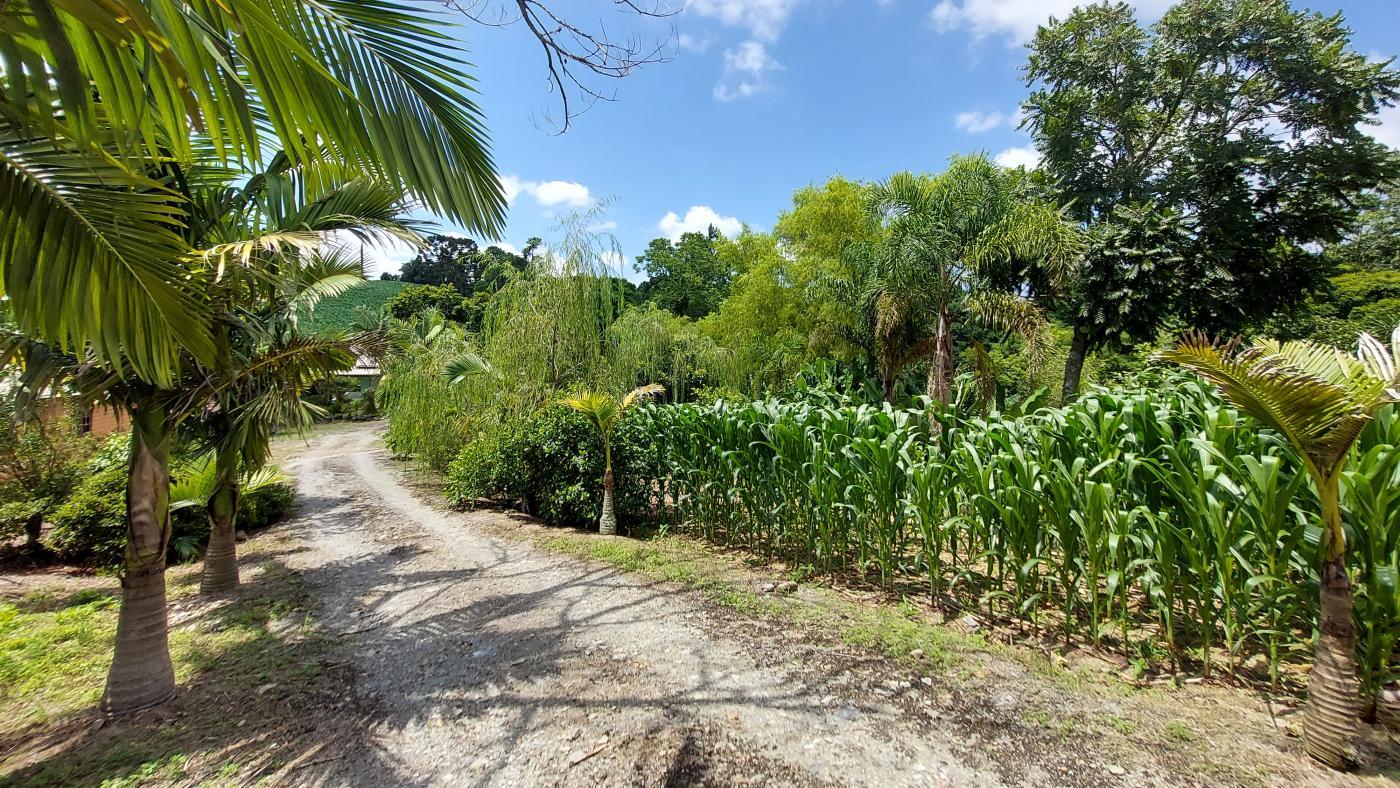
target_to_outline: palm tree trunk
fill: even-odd
[[[604,481],[604,490],[601,514],[599,524],[599,531],[601,535],[617,535],[618,525],[614,509],[613,499],[614,479],[609,460],[605,468]]]
[[[231,590],[239,585],[239,574],[236,550],[236,536],[235,521],[239,496],[239,453],[237,448],[221,448],[216,458],[216,473],[213,491],[206,506],[206,511],[210,528],[210,538],[204,557],[201,578],[200,593],[211,594]]]
[[[145,401],[132,411],[131,453],[129,463],[127,499],[128,530],[122,581],[123,592],[117,627],[114,658],[110,668],[102,703],[103,710],[112,714],[134,711],[166,701],[176,690],[168,643],[165,576],[165,562],[170,534],[168,458],[173,430],[167,422],[167,410],[161,405]]]
[[[939,319],[935,339],[934,358],[928,376],[928,395],[935,403],[946,404],[951,402],[955,370],[955,360],[953,354],[950,325],[947,306],[942,304],[939,308]]]
[[[1304,740],[1306,749],[1311,756],[1332,768],[1349,770],[1357,765],[1356,742],[1360,704],[1360,689],[1356,674],[1355,658],[1356,636],[1353,614],[1353,597],[1344,561],[1345,541],[1338,500],[1337,480],[1335,476],[1318,484],[1323,506],[1323,564],[1321,574],[1321,604],[1318,637],[1304,717]]]
[[[1072,341],[1067,355],[1063,381],[1061,402],[1068,404],[1077,398],[1082,380],[1082,373],[1087,354],[1090,330],[1081,317],[1076,322]]]

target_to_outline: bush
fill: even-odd
[[[601,513],[604,458],[601,440],[593,426],[580,414],[560,405],[544,409],[522,424],[501,426],[479,435],[466,445],[448,469],[445,484],[447,496],[454,505],[468,507],[481,498],[520,507],[555,526],[594,527]],[[655,474],[637,472],[654,462],[654,443],[646,432],[625,418],[613,436],[613,458],[616,510],[624,525],[637,523],[650,515],[650,496],[642,478],[653,478]]]
[[[239,498],[237,526],[244,530],[252,530],[266,527],[278,521],[290,510],[294,497],[294,491],[290,483],[278,482],[259,486]]]
[[[64,562],[107,567],[119,566],[122,562],[126,536],[126,505],[125,498],[127,473],[123,463],[102,468],[98,461],[96,471],[84,477],[68,500],[54,512],[51,518],[52,530],[49,536],[49,546]]]
[[[51,517],[52,530],[48,545],[64,562],[115,569],[122,564],[126,539],[126,452],[123,447],[130,444],[127,436],[116,436],[103,446],[88,467],[88,472],[69,498]],[[294,494],[290,485],[279,481],[250,487],[239,500],[237,525],[241,529],[260,528],[275,522],[289,509]],[[180,561],[194,560],[201,553],[209,535],[207,519],[201,506],[192,506],[172,512],[172,530],[170,542],[170,559]]]

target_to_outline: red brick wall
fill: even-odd
[[[125,412],[116,410],[108,406],[100,405],[93,408],[90,421],[91,426],[90,433],[96,437],[102,438],[117,432],[125,432],[130,430],[130,424],[128,416]]]

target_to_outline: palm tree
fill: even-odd
[[[281,147],[293,168],[331,164],[368,174],[466,227],[494,236],[506,208],[465,67],[445,36],[424,23],[421,12],[380,0],[242,0],[236,3],[169,3],[162,0],[105,0],[99,3],[11,0],[0,5],[0,196],[0,289],[22,333],[6,350],[25,356],[32,381],[61,372],[131,411],[133,426],[128,492],[128,545],[115,655],[103,704],[109,711],[129,711],[162,701],[174,691],[165,626],[164,559],[169,534],[168,452],[177,426],[220,389],[194,383],[221,364],[216,314],[208,293],[231,263],[257,253],[257,245],[207,247],[189,198],[212,172],[267,161],[270,148]],[[288,232],[278,244],[297,244],[296,232]],[[42,352],[30,340],[52,344]]]
[[[664,393],[665,387],[659,384],[650,384],[633,390],[619,400],[610,394],[593,391],[587,391],[564,401],[566,405],[585,416],[598,431],[603,443],[605,462],[603,485],[604,492],[599,527],[600,535],[617,535],[617,521],[613,502],[614,480],[611,462],[611,436],[627,410],[651,397]]]
[[[177,262],[189,248],[179,232],[188,210],[172,187],[192,162],[215,161],[241,167],[280,147],[295,165],[333,161],[403,189],[434,212],[491,236],[500,228],[505,207],[471,80],[450,39],[423,22],[422,13],[380,0],[249,0],[237,3],[167,3],[154,0],[105,0],[100,4],[15,0],[0,7],[0,48],[17,68],[0,74],[0,234],[17,242],[0,245],[0,279],[14,307],[14,319],[28,333],[69,350],[89,345],[100,361],[129,363],[145,379],[168,384],[181,349],[207,361],[215,351],[197,296],[185,287]]]
[[[226,318],[214,321],[215,362],[203,369],[206,376],[221,383],[218,396],[199,416],[200,432],[214,446],[216,483],[206,505],[211,532],[200,587],[205,594],[229,590],[238,584],[235,527],[240,478],[265,464],[273,430],[283,426],[308,427],[313,419],[301,397],[315,380],[351,368],[357,353],[372,351],[372,334],[315,341],[318,356],[307,352],[312,345],[297,330],[298,319],[322,298],[340,294],[365,282],[359,263],[341,249],[305,251],[306,247],[324,242],[331,233],[349,233],[368,243],[387,236],[413,244],[422,243],[413,223],[403,220],[404,198],[392,187],[362,178],[340,179],[338,168],[312,167],[295,168],[279,153],[267,169],[250,177],[241,187],[217,180],[189,198],[194,228],[216,243],[206,255],[218,257],[221,274],[206,294],[211,308]],[[323,363],[307,370],[303,365],[313,357]],[[302,354],[286,355],[292,347],[302,348]]]
[[[982,155],[954,158],[947,171],[935,177],[899,173],[871,188],[867,209],[870,221],[879,227],[879,241],[856,245],[851,252],[857,295],[888,397],[893,396],[893,380],[906,366],[922,358],[932,358],[927,393],[936,402],[949,402],[956,371],[952,339],[953,322],[960,311],[986,326],[1020,335],[1034,359],[1043,348],[1047,323],[1040,308],[1026,296],[1030,280],[1051,291],[1066,283],[1080,246],[1079,235],[1056,208],[1036,198],[1024,174],[1001,168]]]
[[[1282,434],[1294,446],[1317,489],[1322,508],[1320,629],[1304,721],[1305,747],[1314,758],[1334,768],[1351,768],[1357,764],[1355,741],[1360,704],[1355,662],[1356,634],[1353,616],[1353,593],[1345,566],[1346,541],[1339,501],[1339,483],[1353,444],[1378,409],[1399,399],[1397,369],[1400,365],[1400,331],[1397,327],[1390,350],[1363,333],[1356,359],[1332,347],[1305,341],[1281,343],[1261,339],[1242,351],[1236,342],[1218,346],[1196,333],[1160,356],[1190,368],[1217,386],[1234,405]]]

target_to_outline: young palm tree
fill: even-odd
[[[1355,738],[1360,707],[1355,662],[1356,635],[1353,617],[1353,595],[1345,564],[1346,542],[1339,501],[1339,483],[1352,446],[1378,408],[1400,400],[1396,370],[1400,363],[1400,331],[1397,327],[1389,350],[1367,334],[1361,337],[1357,359],[1330,347],[1307,342],[1259,341],[1241,351],[1234,342],[1219,347],[1197,333],[1161,356],[1190,368],[1216,385],[1230,402],[1284,435],[1298,452],[1317,489],[1322,506],[1321,593],[1319,632],[1304,719],[1304,740],[1310,755],[1335,769],[1356,766]]]
[[[617,521],[613,502],[614,480],[611,462],[611,437],[616,427],[627,410],[646,399],[664,393],[665,387],[659,384],[651,384],[634,389],[619,400],[610,394],[589,391],[565,400],[565,404],[587,417],[598,431],[602,439],[605,457],[605,465],[603,481],[604,494],[599,525],[600,535],[615,535],[617,531]]]
[[[1079,234],[1055,208],[1030,195],[1024,176],[997,166],[982,155],[955,158],[943,174],[931,177],[899,173],[872,188],[867,209],[870,220],[881,229],[879,241],[856,246],[851,253],[860,304],[889,397],[893,380],[906,365],[921,358],[932,358],[927,394],[937,402],[949,402],[956,371],[952,335],[954,319],[959,309],[986,326],[1019,334],[1033,355],[1042,350],[1047,323],[1040,309],[1024,295],[1028,278],[1038,278],[1041,285],[1052,290],[1066,281],[1080,247]]]

